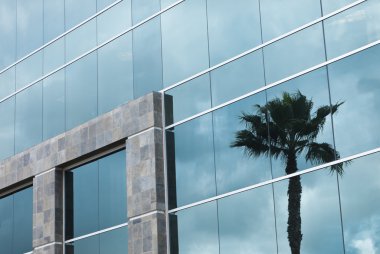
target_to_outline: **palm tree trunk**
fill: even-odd
[[[302,189],[301,180],[300,176],[296,176],[289,179],[288,192],[288,228],[287,228],[289,244],[292,254],[300,254],[301,244],[302,239],[301,224],[301,210],[300,212],[301,204],[301,199]],[[296,158],[295,154],[289,154],[287,162],[286,173],[289,174],[293,173],[297,171],[297,165]]]

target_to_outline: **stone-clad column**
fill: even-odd
[[[57,168],[54,168],[46,172],[36,176],[33,180],[33,242],[34,254],[62,254],[63,246],[62,247],[63,235],[63,171]]]
[[[166,254],[166,235],[165,212],[164,168],[163,157],[162,136],[163,134],[161,128],[152,128],[129,138],[126,143],[127,163],[127,188],[128,210],[128,254]]]

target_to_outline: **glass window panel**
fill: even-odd
[[[15,92],[15,67],[13,67],[0,74],[0,100],[8,96],[14,92]]]
[[[64,38],[61,38],[43,49],[44,59],[43,65],[44,73],[45,75],[58,68],[64,65],[65,61],[65,57]]]
[[[325,21],[326,46],[328,58],[333,58],[375,41],[380,39],[380,26],[378,25],[380,22],[380,1],[367,1],[359,5],[333,17]]]
[[[68,254],[100,254],[99,249],[99,235],[89,237],[69,243],[65,245],[65,253]]]
[[[15,124],[14,119],[15,121],[15,97],[12,97],[0,103],[0,114],[1,118],[0,125],[0,143],[2,144],[0,147],[0,160],[8,157],[14,154],[14,137],[15,129],[14,131]]]
[[[362,158],[351,161],[345,168],[343,176],[339,178],[340,184],[340,191],[345,241],[346,253],[350,254],[363,253],[377,253],[380,245],[379,233],[380,227],[380,205],[377,194],[380,193],[380,186],[379,182],[380,176],[380,154],[376,153]]]
[[[116,229],[99,235],[100,241],[100,254],[110,254],[108,253],[117,254],[127,254],[128,248],[128,228],[126,227],[121,227],[123,228]],[[158,232],[161,233],[163,232]]]
[[[289,207],[292,207],[293,214],[298,212],[296,195],[300,194],[300,204],[299,208],[301,224],[300,232],[302,235],[302,240],[300,243],[300,249],[295,247],[295,253],[308,253],[312,254],[327,253],[344,253],[343,246],[342,232],[340,216],[338,190],[336,174],[331,174],[330,169],[325,169],[308,174],[302,175],[300,182],[302,190],[302,194],[296,191],[297,181],[293,180],[285,180],[274,184],[274,194],[276,209],[276,216],[278,243],[278,247],[279,253],[291,253],[289,245],[288,234],[288,227]],[[298,227],[296,217],[291,215],[291,220],[295,223],[293,227]],[[290,187],[295,191],[289,191],[289,183],[294,188]],[[292,240],[296,237],[295,234],[291,234]],[[289,198],[288,192],[293,193]],[[290,199],[292,203],[288,205]]]
[[[219,253],[218,233],[217,210],[216,202],[212,202],[202,205],[181,211],[176,214],[170,214],[171,246],[171,253],[178,254],[176,253],[187,254],[193,253],[206,254],[215,254]]]
[[[115,0],[97,0],[97,11],[98,11],[102,10],[110,5],[115,2],[117,1]]]
[[[17,1],[13,0],[2,0],[0,3],[0,38],[7,38],[0,40],[0,70],[8,66],[14,62],[16,58],[16,33],[17,29],[16,25]]]
[[[67,240],[99,230],[98,220],[99,204],[99,188],[98,183],[99,179],[98,170],[98,162],[96,161],[75,169],[72,171],[66,173],[66,238]]]
[[[98,82],[99,96],[98,108],[99,114],[105,113],[126,102],[133,99],[133,75],[132,52],[132,41],[131,34],[129,33],[121,37],[104,46],[98,50]]]
[[[137,98],[146,94],[152,91],[158,91],[162,89],[162,64],[161,45],[161,41],[160,18],[158,17],[134,29],[133,34],[133,55],[134,77],[134,97]]]
[[[270,161],[268,157],[264,156],[256,157],[249,156],[243,147],[230,147],[237,139],[238,132],[246,129],[246,125],[241,119],[243,112],[249,114],[252,110],[255,111],[255,104],[263,105],[266,101],[265,93],[260,93],[218,110],[213,113],[214,129],[215,159],[217,188],[218,194],[221,194],[254,184],[271,179]]]
[[[79,1],[75,0],[65,0],[65,27],[66,31],[83,21],[91,16],[96,13],[96,6],[97,2],[94,0],[83,0]],[[85,36],[81,38],[88,38]]]
[[[43,0],[17,0],[17,57],[20,58],[24,56],[43,45]]]
[[[163,78],[165,86],[169,86],[209,67],[207,31],[206,8],[206,0],[195,1],[190,0],[185,1],[161,15],[162,27],[163,69]]]
[[[29,88],[21,92],[16,95],[16,109],[15,132],[15,152],[18,153],[42,141],[42,86],[41,82],[35,84]]]
[[[160,11],[160,0],[132,0],[133,21],[133,24],[136,24],[141,21]]]
[[[208,25],[210,52],[210,65],[212,66],[217,64],[242,52],[261,44],[261,33],[260,22],[259,5],[258,0],[237,0],[233,1],[227,0],[208,0],[207,3]]]
[[[52,137],[64,132],[65,128],[65,81],[64,70],[61,70],[48,77],[43,80],[43,138],[44,140]]]
[[[263,38],[264,42],[272,39],[301,26],[320,17],[321,13],[320,0],[290,0],[286,1],[280,0],[261,0],[260,5],[262,24],[262,28]]]
[[[339,110],[338,114],[334,115],[334,126],[335,140],[337,148],[340,152],[342,157],[350,155],[379,147],[380,143],[380,137],[378,134],[380,127],[380,119],[377,117],[380,105],[380,71],[379,73],[380,64],[379,60],[380,54],[380,46],[376,46],[328,66],[331,90],[331,96],[333,102],[339,101],[343,103]]]
[[[33,225],[32,221],[33,209],[33,192],[32,187],[23,190],[18,192],[14,194],[14,220],[13,243],[13,254],[22,254],[33,250],[32,243],[32,231]]]
[[[293,35],[283,39],[264,48],[265,64],[266,78],[268,84],[276,81],[311,67],[325,61],[325,56],[323,34],[321,24],[316,24]]]
[[[127,198],[126,191],[127,190],[126,183],[126,174],[125,149],[119,152],[103,158],[99,160],[99,228],[102,229],[124,223],[127,221],[127,206],[126,202]],[[113,251],[108,253],[114,253]]]
[[[201,76],[188,82],[174,88],[166,92],[165,96],[166,96],[165,106],[166,110],[166,124],[169,125],[173,123],[172,120],[175,122],[179,121],[208,109],[211,107],[210,82],[209,73]]]
[[[95,52],[70,65],[66,69],[66,131],[76,126],[97,116],[97,66],[97,56]]]
[[[64,0],[44,0],[43,4],[44,4],[43,8],[44,30],[44,41],[45,43],[50,41],[58,36],[64,32],[64,10],[65,12],[64,5]]]
[[[124,0],[97,17],[98,46],[99,45],[124,31],[131,26],[131,5],[129,0]]]
[[[257,253],[277,253],[274,208],[272,186],[268,185],[262,187],[225,198],[218,201],[218,214],[220,241],[220,254],[228,254],[232,253],[236,254]]]
[[[26,86],[27,85],[36,80],[42,76],[43,62],[43,52],[39,51],[16,65],[16,90]]]
[[[13,195],[11,195],[0,199],[0,233],[0,243],[1,249],[3,253],[12,253],[12,248],[13,226],[14,220],[13,213],[14,215],[13,206]]]
[[[161,9],[163,9],[179,1],[180,0],[161,0]]]
[[[294,96],[299,92],[307,98],[313,105],[311,110],[306,110],[306,119],[315,117],[315,114],[318,109],[325,106],[329,107],[330,105],[326,68],[321,68],[312,72],[291,80],[268,90],[267,94],[268,98],[268,103],[272,103],[277,98],[283,101],[283,94],[286,92],[293,96]],[[275,127],[269,136],[274,137],[283,131],[286,133],[297,133],[300,140],[312,141],[320,144],[324,143],[329,144],[332,149],[334,146],[331,119],[331,115],[329,114],[324,117],[324,122],[323,127],[317,131],[313,132],[316,136],[316,139],[309,138],[305,135],[300,134],[301,132],[297,129],[297,125],[292,125],[282,124],[282,121],[289,122],[305,119],[300,112],[304,112],[303,110],[307,109],[307,104],[299,104],[293,103],[292,106],[297,106],[289,113],[284,107],[278,109],[282,118],[276,117],[276,120],[271,120],[279,130],[277,133]],[[282,176],[286,174],[285,170],[287,161],[280,157],[280,158],[273,158],[272,161],[273,174],[274,178]],[[308,150],[307,145],[300,154],[298,154],[296,158],[298,170],[302,170],[317,164],[322,164],[323,160],[312,164],[310,161],[306,161],[306,154]],[[293,140],[287,136],[285,144],[290,144]],[[271,115],[276,116],[276,109],[271,110]],[[340,115],[341,111],[344,106],[338,108],[337,114]],[[334,105],[341,101],[332,100]],[[287,147],[287,145],[279,145],[280,148]],[[302,143],[298,142],[298,147],[302,147]],[[304,109],[301,111],[294,111],[297,109]],[[325,163],[329,161],[324,161]]]
[[[328,14],[332,12],[350,4],[356,1],[354,0],[322,0],[323,11],[324,15]]]
[[[168,141],[167,153],[172,162],[169,168],[169,182],[173,197],[170,198],[171,203],[169,204],[172,208],[177,207],[208,198],[215,195],[216,191],[215,184],[215,177],[214,158],[213,143],[212,122],[211,113],[178,126],[172,131],[167,131]]]
[[[211,78],[212,100],[213,106],[216,106],[230,100],[245,94],[261,87],[265,85],[262,50],[259,50],[221,67],[211,72]]]
[[[96,47],[97,44],[96,19],[93,19],[70,33],[66,35],[66,52],[65,50],[66,58],[66,62],[68,62]]]

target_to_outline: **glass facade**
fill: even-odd
[[[164,135],[169,229],[168,234],[171,254],[270,253],[309,253],[375,254],[380,251],[378,194],[380,190],[379,175],[380,123],[378,111],[380,104],[380,0],[80,0],[0,0],[0,39],[0,63],[0,160],[4,160],[153,91],[159,91],[164,99]],[[125,151],[120,151],[65,172],[65,254],[110,253],[126,253],[128,242]],[[31,236],[27,235],[31,221],[26,221],[20,194],[30,190],[26,189],[0,199],[0,247],[5,249],[4,254],[24,253],[32,250]],[[20,244],[15,244],[15,235],[20,236]]]

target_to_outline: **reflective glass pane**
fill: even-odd
[[[67,240],[99,230],[98,220],[99,204],[99,188],[98,183],[99,179],[98,170],[98,162],[95,161],[75,169],[69,172],[66,172],[65,178],[66,186],[66,201],[65,205],[66,209],[66,238]]]
[[[133,76],[132,53],[132,41],[131,34],[129,33],[121,37],[104,46],[98,50],[98,87],[99,91],[98,100],[98,110],[99,114],[105,113],[122,104],[132,99],[133,99]]]
[[[315,172],[279,182],[274,184],[274,193],[276,209],[276,216],[278,243],[278,247],[279,253],[308,253],[312,254],[329,253],[344,254],[339,204],[338,190],[336,174],[332,174],[329,169],[325,169]],[[291,252],[290,243],[292,241],[292,248],[294,252]],[[301,240],[297,240],[299,237],[301,233]]]
[[[264,48],[266,80],[268,84],[274,82],[323,62],[325,61],[325,56],[323,34],[321,24],[316,24],[295,34],[283,39]]]
[[[124,223],[127,221],[127,206],[126,202],[127,198],[126,191],[127,190],[126,183],[126,176],[125,149],[119,152],[103,158],[99,160],[99,228],[102,229]]]
[[[380,64],[379,60],[380,54],[380,46],[376,46],[333,64],[329,65],[329,72],[332,102],[339,101],[343,103],[339,110],[338,114],[334,115],[334,129],[336,145],[342,157],[379,147],[380,143],[380,137],[378,134],[380,127],[379,111],[380,103],[380,71],[379,73]]]
[[[66,52],[65,50],[66,58],[66,62],[68,62],[96,47],[97,43],[96,20],[97,19],[93,19],[70,33],[66,35],[65,39],[66,41]]]
[[[161,41],[160,18],[156,18],[140,26],[133,30],[133,56],[134,78],[134,97],[137,98],[146,94],[152,91],[158,91],[162,89],[162,64],[161,45]]]
[[[43,45],[43,0],[17,0],[17,57],[20,58],[24,56]]]
[[[61,38],[43,49],[44,55],[44,60],[43,65],[44,73],[45,75],[58,68],[59,67],[63,66],[65,62],[65,53],[64,42],[64,38]]]
[[[15,139],[15,152],[18,153],[42,141],[42,86],[41,82],[35,84],[29,88],[21,92],[16,95]]]
[[[128,254],[128,228],[126,227],[121,227],[123,228],[116,229],[99,235],[100,241],[100,254],[107,254],[111,253],[114,254]]]
[[[277,253],[274,210],[272,186],[268,185],[262,187],[225,198],[218,201],[218,212],[220,243],[220,254],[228,254],[232,253],[236,254],[257,253]]]
[[[16,58],[16,33],[17,29],[16,27],[17,7],[16,5],[17,1],[13,0],[2,0],[0,3],[0,38],[7,38],[0,40],[0,70],[8,66],[14,62]]]
[[[48,77],[43,80],[43,138],[44,140],[52,137],[64,132],[65,128],[65,83],[64,70],[61,70]]]
[[[107,7],[113,3],[117,1],[115,0],[97,0],[97,11],[99,11]]]
[[[178,0],[161,0],[161,9],[163,9],[175,3],[176,2],[180,1]]]
[[[39,51],[16,65],[16,90],[26,86],[27,85],[36,80],[42,76],[43,66],[43,52]]]
[[[15,92],[15,67],[13,67],[0,74],[0,100],[8,96],[12,93]]]
[[[208,28],[210,48],[210,62],[211,66],[215,65],[242,52],[261,44],[261,38],[260,17],[258,0],[237,0],[233,1],[227,0],[207,0]]]
[[[270,136],[273,141],[272,148],[273,154],[285,148],[287,153],[289,147],[294,147],[297,170],[302,170],[310,167],[316,165],[329,162],[335,159],[331,119],[330,108],[330,104],[326,68],[321,68],[272,88],[267,91],[268,100],[267,104],[270,116]],[[287,174],[286,170],[287,160],[283,152],[279,152],[279,157],[272,159],[273,176],[276,178]],[[326,156],[322,156],[315,158],[306,159],[309,151],[320,150],[327,153]],[[336,113],[340,115],[344,105],[339,107]],[[333,106],[341,101],[332,100]],[[286,93],[293,99],[288,100]],[[318,117],[317,112],[326,112],[320,113]]]
[[[322,0],[323,11],[324,15],[328,14],[343,7],[352,3],[356,1],[354,0]]]
[[[66,130],[70,129],[86,121],[97,116],[97,66],[97,56],[95,52],[70,65],[66,69]]]
[[[320,17],[321,13],[320,0],[289,0],[285,1],[281,0],[260,0],[260,6],[262,23],[263,41],[268,41],[283,34],[301,26]]]
[[[202,205],[181,211],[175,214],[170,214],[171,248],[171,254],[188,254],[192,253],[207,254],[218,254],[219,252],[217,212],[217,206],[215,201]]]
[[[32,231],[33,225],[32,221],[33,209],[33,191],[32,187],[23,190],[18,192],[14,194],[14,220],[13,243],[13,254],[22,254],[27,252],[32,251]]]
[[[262,50],[259,50],[221,67],[211,72],[211,78],[212,100],[213,106],[216,106],[230,100],[245,94],[261,87],[265,85]]]
[[[64,20],[64,1],[66,0],[44,0],[43,4],[44,4],[43,8],[44,30],[44,41],[45,43],[50,41],[58,36],[64,32],[64,25],[65,27]]]
[[[97,17],[97,21],[98,45],[99,45],[124,31],[131,26],[131,4],[129,0],[124,0]]]
[[[12,252],[12,248],[13,226],[14,220],[13,216],[14,212],[13,211],[13,195],[11,195],[0,199],[0,232],[0,243],[1,249],[3,253],[11,254]]]
[[[378,253],[380,245],[379,232],[380,234],[380,205],[377,194],[380,193],[380,154],[376,153],[362,158],[351,161],[345,168],[343,176],[339,178],[343,223],[344,227],[345,245],[347,254],[366,253]]]
[[[175,127],[175,130],[167,132],[167,154],[171,161],[169,168],[169,188],[172,190],[170,194],[170,207],[174,208],[214,196],[216,192],[213,143],[212,122],[211,113]]]
[[[378,25],[380,22],[380,1],[367,1],[344,12],[326,20],[325,23],[326,46],[328,58],[333,58],[370,43],[380,39],[380,26]]]
[[[270,161],[268,157],[263,155],[258,157],[249,155],[249,138],[243,141],[243,146],[232,147],[236,142],[240,142],[239,133],[245,130],[247,127],[246,123],[241,118],[244,113],[248,114],[255,109],[255,105],[263,105],[266,101],[265,93],[260,93],[218,110],[213,113],[214,129],[215,158],[216,170],[217,188],[218,194],[224,193],[264,181],[271,179]],[[264,131],[267,138],[269,136],[266,125]]]
[[[165,86],[171,85],[209,67],[207,31],[206,8],[206,0],[190,0],[185,1],[161,15],[162,31],[163,68],[163,78]]]
[[[5,101],[0,103],[0,114],[1,118],[0,125],[0,143],[2,144],[0,147],[0,160],[8,157],[14,154],[14,137],[15,129],[14,131],[15,124],[14,120],[16,119],[14,114],[15,110],[15,97],[11,97]]]
[[[181,85],[174,88],[170,90],[165,93],[166,98],[165,102],[166,114],[166,124],[169,125],[175,122],[179,121],[208,109],[211,107],[210,82],[209,73],[201,76]]]
[[[65,0],[65,29],[68,30],[96,13],[96,7],[97,1],[93,0],[83,0],[79,1],[75,0]],[[88,37],[84,37],[82,38],[86,38]]]
[[[68,254],[100,254],[99,249],[99,235],[89,237],[69,243],[65,245],[65,253]]]
[[[133,24],[137,24],[139,22],[160,11],[160,0],[132,0],[133,21]]]

